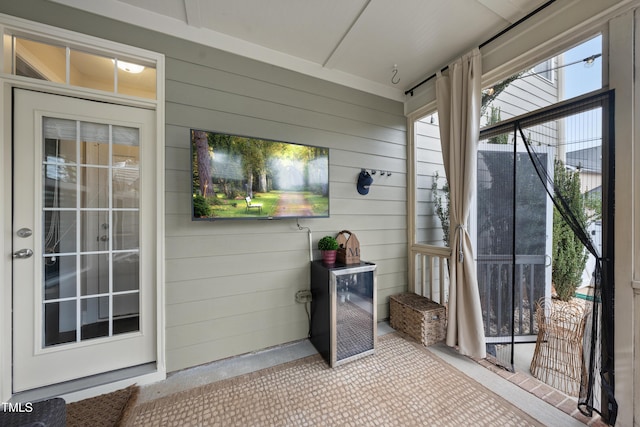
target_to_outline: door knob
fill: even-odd
[[[20,259],[28,258],[32,256],[33,255],[33,251],[30,249],[21,249],[13,253],[13,258]]]

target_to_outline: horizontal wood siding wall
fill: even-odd
[[[304,338],[309,328],[304,305],[295,302],[295,291],[309,288],[309,247],[307,229],[300,230],[295,220],[191,222],[190,217],[190,128],[219,131],[326,147],[330,147],[330,219],[300,219],[299,224],[312,230],[314,249],[319,237],[346,229],[356,233],[361,244],[362,258],[378,265],[378,318],[388,318],[388,296],[406,289],[406,134],[402,105],[270,66],[204,47],[181,42],[179,48],[166,52],[167,182],[166,197],[167,245],[167,336],[168,368],[173,370]],[[356,192],[355,184],[361,168],[391,171],[391,176],[376,176],[369,195],[365,197]]]
[[[193,43],[85,13],[44,0],[26,0],[1,6],[1,12],[166,54],[166,334],[168,371],[172,371],[292,341],[306,338],[308,327],[304,305],[295,302],[295,291],[309,288],[309,250],[307,230],[299,230],[295,220],[222,222],[191,222],[189,129],[196,128],[321,146],[330,148],[330,218],[300,220],[300,225],[312,229],[314,246],[320,237],[347,229],[355,233],[361,244],[362,259],[378,264],[378,319],[388,318],[388,296],[407,289],[406,193],[406,127],[403,104]],[[356,190],[356,180],[361,168],[390,171],[392,176],[376,176],[369,195],[361,197]]]
[[[432,187],[437,172],[439,178],[437,183],[440,190],[447,183],[446,176],[443,164],[442,152],[437,117],[435,112],[414,123],[416,151],[415,158],[416,205],[415,210],[416,220],[415,243],[439,246],[445,246],[441,219],[437,216]],[[437,192],[446,206],[446,198],[444,190]],[[433,118],[434,123],[430,123]]]

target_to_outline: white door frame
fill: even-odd
[[[73,41],[76,46],[89,46],[94,50],[115,53],[156,63],[156,100],[144,100],[115,94],[4,74],[0,74],[0,121],[2,131],[0,135],[0,197],[3,202],[0,208],[0,238],[3,243],[0,265],[0,400],[7,403],[12,397],[12,321],[12,240],[11,232],[12,210],[12,91],[14,87],[41,91],[54,94],[79,97],[85,99],[150,109],[155,111],[155,131],[157,139],[155,157],[156,168],[154,172],[156,188],[155,195],[156,217],[150,220],[155,221],[157,247],[154,255],[156,280],[156,370],[151,373],[106,384],[65,395],[68,402],[112,391],[134,383],[141,384],[158,381],[166,378],[165,337],[165,291],[164,250],[165,242],[164,195],[165,191],[164,176],[165,118],[164,107],[164,55],[127,46],[69,31],[0,14],[0,29],[25,34],[45,35],[53,40]],[[0,54],[0,71],[4,70],[4,59],[8,55]],[[0,53],[3,48],[0,44]]]

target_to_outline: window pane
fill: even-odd
[[[109,92],[114,92],[115,88],[114,75],[114,65],[110,58],[93,54],[72,50],[70,54],[70,84],[76,86],[101,90]]]
[[[152,99],[156,99],[156,69],[149,67],[144,67],[141,71],[137,72],[142,66],[141,65],[129,63],[119,60],[118,62],[119,66],[117,71],[118,75],[118,88],[117,92],[121,94],[134,96]]]
[[[558,102],[591,92],[602,87],[602,35],[593,38],[521,72],[508,77],[485,89],[482,95],[481,122],[482,127],[490,125],[554,104]],[[507,143],[507,136],[499,143]]]
[[[118,58],[79,51],[74,49],[25,39],[7,34],[3,36],[4,66],[3,72],[15,75],[104,91],[114,93],[150,99],[157,99],[156,87],[157,83],[157,71],[153,65],[128,62]],[[67,68],[67,50],[69,54],[69,65]]]
[[[12,58],[13,50],[12,46],[13,42],[13,38],[11,35],[5,34],[3,37],[4,67],[3,72],[7,74],[13,74],[12,63],[13,63]]]
[[[15,53],[14,57],[15,65],[15,75],[51,81],[59,83],[66,83],[66,49],[63,47],[54,46],[47,44],[19,38],[15,38]]]

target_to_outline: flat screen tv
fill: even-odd
[[[190,129],[191,146],[192,220],[205,221],[228,219],[273,219],[307,217],[329,217],[329,152],[328,148],[202,130]]]

